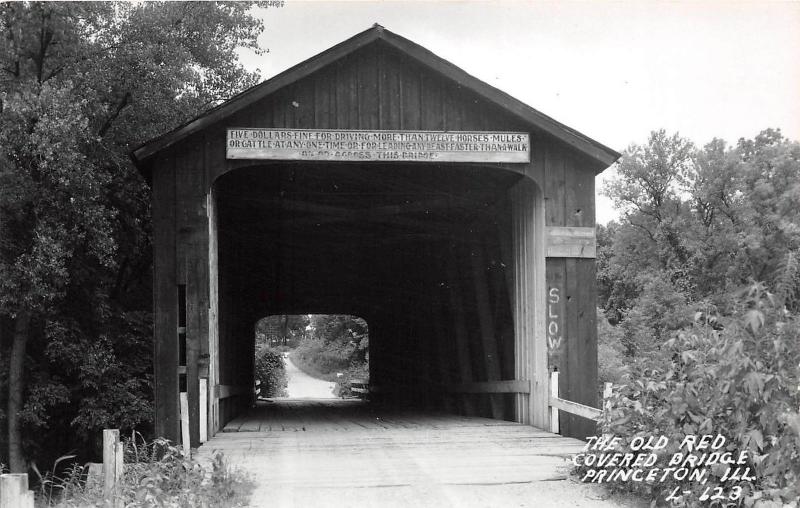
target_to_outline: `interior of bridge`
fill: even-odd
[[[257,320],[270,314],[351,314],[364,317],[370,325],[370,383],[375,401],[513,420],[513,394],[449,395],[459,383],[514,378],[514,334],[509,293],[512,264],[508,261],[511,242],[511,207],[507,192],[522,177],[512,172],[473,165],[314,163],[265,164],[233,170],[216,180],[212,193],[216,215],[217,264],[220,385],[252,386],[253,328]],[[221,425],[247,409],[250,395],[221,403]]]

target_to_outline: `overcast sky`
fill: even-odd
[[[752,137],[766,127],[778,127],[791,139],[800,139],[800,2],[754,1],[712,1],[672,2],[636,1],[549,2],[511,1],[477,2],[430,0],[396,2],[366,1],[335,2],[287,0],[284,6],[259,11],[267,27],[259,42],[270,51],[262,56],[243,55],[247,67],[260,69],[266,79],[377,23],[421,45],[478,78],[620,152],[631,143],[643,143],[652,129],[665,128],[703,145],[716,136],[734,144],[739,137]],[[598,221],[604,223],[615,216],[609,201],[598,195]],[[605,174],[598,178],[598,190]]]

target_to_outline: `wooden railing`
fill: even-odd
[[[612,393],[612,383],[608,382],[604,384],[603,399],[603,409],[596,408],[564,399],[559,398],[559,374],[557,370],[550,373],[550,394],[549,398],[550,414],[550,431],[554,433],[559,433],[559,411],[564,411],[571,414],[598,421],[604,417],[604,412],[607,408],[609,399]]]
[[[359,379],[350,379],[350,391],[358,394],[363,397],[368,397],[370,390],[369,382],[367,380]]]

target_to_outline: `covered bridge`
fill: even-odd
[[[619,154],[479,80],[414,43],[377,25],[246,91],[176,129],[137,148],[131,155],[153,188],[156,433],[174,439],[180,438],[180,392],[187,392],[189,432],[194,447],[252,405],[254,324],[271,314],[346,313],[363,317],[369,323],[371,384],[381,401],[510,420],[549,429],[549,371],[560,371],[560,398],[597,407],[594,177],[617,159]],[[580,438],[594,431],[593,421],[561,412],[561,433]]]

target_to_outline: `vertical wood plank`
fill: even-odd
[[[595,176],[594,171],[582,168],[573,157],[565,156],[564,161],[564,178],[566,191],[565,200],[565,226],[576,226],[595,227],[595,207],[594,203],[595,187]]]
[[[413,130],[420,129],[421,104],[420,99],[420,79],[418,69],[411,63],[404,60],[399,63],[403,71],[397,72],[401,96],[401,115],[402,129],[406,129]]]
[[[559,397],[559,371],[552,371],[550,375],[550,395],[553,397]],[[559,410],[554,407],[550,407],[550,432],[555,433],[559,433]]]
[[[179,438],[178,378],[178,339],[177,330],[178,324],[176,267],[175,192],[175,177],[173,159],[160,158],[155,165],[153,177],[152,215],[153,219],[154,279],[154,353],[155,435],[175,441]]]
[[[118,469],[121,458],[122,452],[119,431],[118,429],[103,429],[103,470],[104,484],[103,491],[106,498],[110,497],[116,494],[118,484],[123,472],[121,467]]]
[[[381,75],[381,96],[380,100],[381,104],[381,129],[405,129],[403,120],[402,103],[401,77],[403,72],[396,56],[389,51],[385,51],[382,55],[381,67],[380,71]]]
[[[179,396],[180,404],[181,437],[182,448],[185,456],[189,457],[191,454],[190,433],[189,428],[189,406],[186,392],[181,392]]]
[[[375,48],[368,48],[359,54],[359,59],[357,79],[358,89],[359,128],[364,129],[379,129],[379,97],[377,53]]]
[[[323,129],[335,128],[335,103],[331,93],[331,88],[334,84],[335,74],[329,70],[320,73],[315,77],[314,90],[314,103],[315,127]]]
[[[567,342],[568,349],[567,354],[570,375],[567,381],[570,392],[569,399],[593,407],[597,407],[598,397],[596,381],[597,377],[597,345],[595,268],[594,259],[570,259],[568,266],[567,276],[575,279],[574,314],[575,322],[573,326],[574,331]],[[594,434],[597,422],[573,415],[570,420],[569,436],[581,438]]]
[[[447,275],[449,290],[450,308],[452,309],[453,327],[455,337],[458,368],[461,382],[466,383],[474,380],[472,370],[469,341],[462,293],[462,286],[459,281],[452,253],[447,265]],[[474,403],[469,394],[461,394],[461,401],[462,409],[466,415],[474,415],[476,411]]]
[[[474,255],[470,259],[475,289],[480,331],[487,381],[501,380],[500,360],[497,343],[495,323],[489,301],[488,280],[486,274],[486,264],[482,246],[478,245],[474,250]],[[501,420],[504,416],[504,411],[501,394],[491,394],[489,398],[493,417]]]
[[[201,444],[208,441],[208,396],[208,378],[201,378],[199,388],[200,417],[199,420],[200,429],[199,430],[200,434],[199,439]]]
[[[566,221],[565,215],[566,197],[567,191],[564,170],[564,162],[563,158],[558,150],[551,146],[545,146],[543,149],[543,160],[545,175],[546,214],[547,226],[566,226]]]
[[[294,111],[294,116],[295,120],[294,125],[295,128],[316,128],[315,121],[315,83],[312,77],[296,82],[292,99],[289,103],[288,107]]]
[[[435,350],[442,392],[443,404],[445,410],[449,412],[454,410],[451,397],[447,394],[446,387],[453,382],[454,378],[451,368],[452,348],[448,346],[451,344],[451,337],[446,333],[447,329],[444,324],[448,320],[448,316],[444,308],[444,301],[442,293],[444,287],[437,287],[433,293],[433,321],[436,345]],[[435,263],[438,267],[443,268],[439,263]]]
[[[563,258],[547,258],[546,263],[547,295],[547,323],[548,363],[550,370],[557,369],[562,372],[562,377],[566,376],[565,367],[562,363],[567,348],[566,305],[568,293],[566,285],[566,269]]]
[[[441,81],[433,75],[429,73],[420,73],[421,99],[421,130],[444,130],[445,126],[444,118],[442,114],[442,102],[443,94]]]
[[[542,195],[532,180],[522,179],[510,192],[513,208],[515,257],[515,331],[517,379],[531,379],[531,396],[520,396],[517,400],[518,419],[544,429],[549,427],[549,378],[547,368],[547,350],[545,330],[545,296],[546,292],[544,230],[544,206]]]

